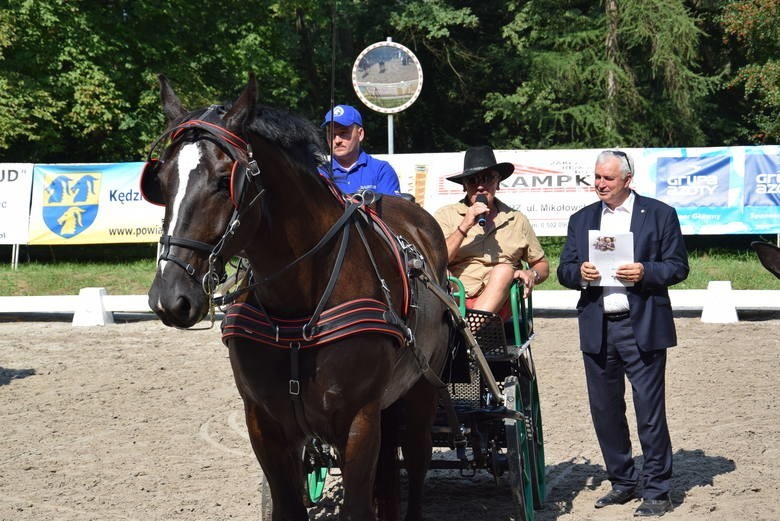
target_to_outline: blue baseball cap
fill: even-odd
[[[336,105],[333,109],[327,112],[324,118],[324,121],[321,126],[322,129],[328,124],[332,122],[347,127],[356,124],[362,127],[363,125],[361,115],[358,110],[351,106],[347,105]]]

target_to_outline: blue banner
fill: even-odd
[[[744,206],[749,207],[753,206],[762,207],[780,207],[780,154],[765,154],[758,151],[746,154],[745,161],[745,179]]]
[[[780,146],[756,146],[749,147],[691,148],[665,149],[643,149],[638,163],[645,165],[636,169],[635,180],[645,188],[651,187],[655,189],[655,194],[647,190],[639,192],[656,197],[676,208],[684,234],[780,234]]]
[[[50,164],[35,165],[5,164],[0,170],[0,218],[0,244],[98,244],[103,243],[158,242],[164,210],[143,200],[138,186],[142,162],[108,164]],[[631,185],[639,194],[655,197],[676,208],[684,235],[780,234],[780,145],[746,147],[672,148],[645,148],[623,149],[633,157],[635,171]],[[575,211],[598,200],[593,188],[595,160],[601,149],[572,150],[495,150],[497,160],[513,163],[515,172],[500,185],[499,199],[527,215],[538,236],[565,236],[569,217]],[[463,152],[422,154],[398,154],[379,156],[391,163],[399,174],[402,190],[414,195],[418,203],[431,212],[462,197],[462,186],[446,179],[463,169]]]

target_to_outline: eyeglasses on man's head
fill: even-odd
[[[627,153],[619,150],[608,150],[609,153],[616,157],[622,158],[625,162],[628,168],[628,173],[633,174],[633,166],[629,157]]]

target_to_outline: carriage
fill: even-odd
[[[164,76],[160,78],[162,106],[169,127],[152,146],[141,176],[141,191],[146,200],[165,207],[158,268],[149,292],[149,306],[166,325],[187,329],[226,305],[222,330],[238,392],[243,401],[250,443],[264,472],[261,519],[306,520],[331,466],[338,469],[343,491],[340,510],[344,519],[400,520],[400,474],[403,467],[407,482],[406,521],[422,520],[424,479],[429,466],[458,469],[465,474],[483,470],[510,478],[517,519],[529,521],[544,498],[543,440],[536,379],[530,347],[533,330],[531,302],[522,300],[517,285],[512,290],[514,319],[507,328],[496,316],[467,311],[457,304],[447,277],[446,244],[437,222],[422,207],[401,197],[381,197],[370,192],[343,194],[316,169],[324,157],[318,128],[302,118],[256,104],[257,84],[253,74],[236,102],[187,111]],[[235,290],[222,292],[228,280],[227,266],[235,258],[245,259],[251,277],[243,277]],[[430,461],[433,447],[453,449],[454,461]]]

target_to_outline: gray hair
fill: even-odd
[[[603,150],[598,156],[596,160],[596,165],[600,165],[613,158],[616,157],[620,159],[621,169],[620,167],[621,178],[624,179],[630,174],[634,174],[634,162],[628,153],[620,150]]]

